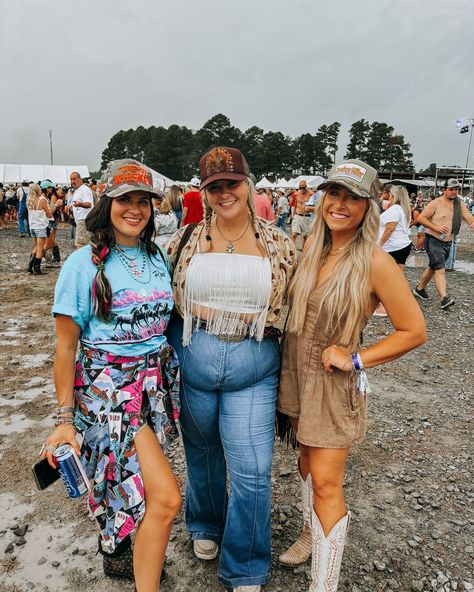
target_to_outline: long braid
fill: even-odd
[[[94,233],[91,239],[92,253],[92,261],[97,268],[97,272],[92,285],[92,297],[94,314],[99,319],[103,321],[110,321],[110,315],[112,304],[112,291],[110,283],[105,273],[105,264],[107,259],[111,252],[111,248],[114,242],[112,237],[108,236],[108,232],[99,231]]]
[[[206,252],[210,250],[212,246],[211,230],[211,226],[213,211],[209,204],[205,190],[203,190],[203,194],[202,201],[204,212],[206,239],[206,250],[203,252]]]

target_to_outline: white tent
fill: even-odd
[[[166,187],[170,187],[175,184],[176,184],[176,182],[163,175],[152,169],[149,169],[152,171],[153,181],[153,186],[162,190]]]
[[[273,184],[264,176],[255,186],[258,189],[262,188],[265,189],[273,189],[275,185]]]
[[[89,177],[89,168],[85,165],[33,165],[11,164],[0,164],[0,182],[4,183],[20,183],[23,181],[37,182],[45,179],[49,179],[55,184],[59,184],[68,185],[70,182],[69,177],[72,172],[78,172],[84,178]]]
[[[288,181],[284,178],[280,178],[282,179],[277,180],[277,182],[273,185],[277,188],[287,189],[294,188],[294,185],[290,182],[292,181]]]
[[[319,184],[323,183],[325,180],[322,176],[306,175],[300,175],[294,179],[294,186],[298,188],[300,181],[304,180],[309,188],[317,188]]]

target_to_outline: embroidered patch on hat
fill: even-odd
[[[219,173],[226,173],[233,172],[234,168],[231,154],[224,148],[220,147],[216,147],[210,151],[205,164],[207,177]]]
[[[334,173],[331,177],[331,181],[338,177],[343,177],[348,178],[354,180],[359,183],[362,181],[368,169],[356,164],[342,164],[337,166],[336,167]]]
[[[113,185],[118,186],[124,184],[140,183],[147,186],[151,187],[153,186],[151,174],[142,166],[132,164],[128,164],[118,168],[117,173],[113,177]]]

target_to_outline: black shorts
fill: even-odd
[[[446,268],[445,267],[445,263],[449,256],[452,241],[446,242],[442,241],[427,233],[425,240],[425,249],[429,259],[429,267],[434,271]]]
[[[394,258],[397,263],[401,265],[405,265],[407,259],[413,246],[411,242],[407,245],[407,246],[395,251],[388,252],[388,254]]]

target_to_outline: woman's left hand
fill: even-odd
[[[322,362],[325,370],[332,373],[334,367],[343,371],[350,371],[352,367],[350,351],[344,347],[336,345],[331,345],[322,352]]]

